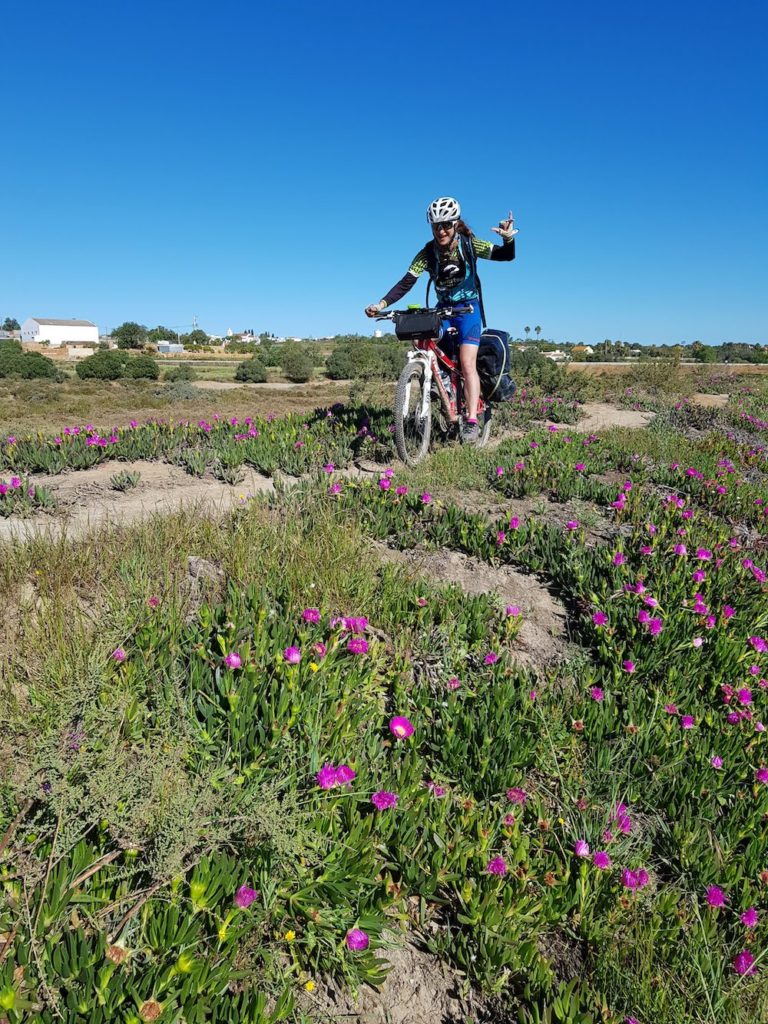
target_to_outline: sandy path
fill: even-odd
[[[50,476],[32,476],[31,480],[50,489],[59,503],[55,515],[38,514],[25,519],[0,519],[0,540],[21,541],[40,535],[55,537],[63,535],[76,539],[107,523],[126,525],[160,513],[167,514],[188,506],[195,506],[206,512],[225,511],[242,504],[251,496],[275,491],[272,479],[244,466],[243,481],[236,485],[229,485],[208,477],[201,478],[193,477],[180,468],[163,462],[138,461],[133,463],[107,462],[91,469]],[[110,485],[111,476],[121,471],[136,471],[142,475],[137,487],[125,492],[114,491]]]
[[[281,382],[248,383],[221,381],[198,380],[193,383],[196,388],[212,391],[223,391],[241,389],[246,389],[258,391],[288,391],[296,389],[341,386],[348,386],[351,382],[347,380],[338,380],[318,379],[302,383]]]
[[[631,410],[619,409],[608,403],[590,402],[582,406],[582,418],[574,425],[568,426],[568,430],[581,433],[597,433],[612,427],[645,428],[653,419],[656,413]]]

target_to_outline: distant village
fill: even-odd
[[[0,340],[16,340],[31,351],[49,350],[71,360],[85,358],[100,349],[119,348],[139,348],[153,351],[160,355],[176,355],[188,351],[243,351],[243,347],[258,346],[263,343],[356,341],[390,341],[394,337],[376,329],[372,335],[340,335],[318,338],[282,337],[268,332],[256,333],[252,330],[234,331],[230,329],[225,335],[208,334],[194,323],[188,333],[161,326],[150,329],[134,322],[126,322],[108,333],[101,333],[95,323],[87,319],[30,317],[21,323],[8,317],[0,330]],[[659,358],[675,358],[706,363],[719,362],[768,363],[768,345],[727,342],[720,345],[705,345],[699,341],[669,345],[645,345],[607,339],[593,344],[573,343],[557,343],[541,336],[542,327],[532,328],[536,337],[530,338],[531,327],[524,327],[524,336],[511,339],[512,346],[519,351],[534,350],[556,363],[575,362],[620,362]]]

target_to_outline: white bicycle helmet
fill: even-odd
[[[459,203],[453,197],[442,197],[433,201],[429,206],[427,210],[427,219],[430,224],[458,221],[461,215],[461,209]]]

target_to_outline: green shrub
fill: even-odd
[[[262,383],[266,381],[267,375],[265,367],[261,361],[256,355],[242,362],[237,366],[235,374],[235,380],[239,382]]]
[[[308,381],[313,375],[314,369],[311,353],[305,350],[298,346],[287,346],[281,354],[281,364],[284,374],[290,381],[301,383]]]
[[[510,372],[513,378],[518,381],[524,380],[529,383],[537,385],[548,391],[553,391],[559,388],[565,380],[566,374],[564,367],[560,366],[536,351],[511,351],[511,367]]]
[[[373,379],[396,380],[405,364],[405,346],[396,344],[374,344],[366,341],[341,343],[337,346],[327,361],[326,372],[331,379]]]
[[[159,380],[159,367],[157,361],[149,355],[141,355],[130,359],[125,365],[124,370],[124,376],[135,379],[142,379]]]
[[[124,364],[129,357],[125,351],[119,350],[104,351],[99,351],[84,359],[76,365],[77,376],[81,379],[117,380],[124,375]]]
[[[11,341],[5,341],[0,344],[0,377],[18,376],[25,379],[42,378],[56,379],[61,377],[54,362],[50,359],[38,353],[24,353],[19,342]]]
[[[197,379],[197,375],[193,367],[186,363],[183,363],[178,366],[172,367],[166,370],[163,376],[164,381],[169,383],[182,382],[190,382]]]

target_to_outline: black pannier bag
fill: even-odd
[[[509,374],[510,365],[509,338],[508,332],[486,328],[481,335],[477,361],[477,369],[480,380],[482,397],[486,401],[511,401],[516,390],[516,386]]]
[[[442,319],[436,311],[427,309],[418,309],[396,313],[394,318],[395,332],[398,339],[410,341],[434,339],[440,338]]]

